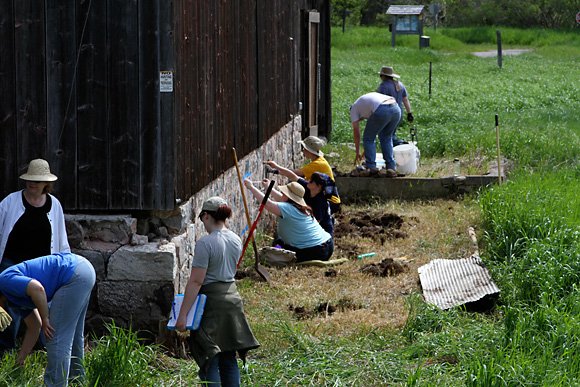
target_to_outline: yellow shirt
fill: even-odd
[[[319,157],[300,169],[304,175],[304,179],[310,181],[311,177],[314,172],[318,172],[323,173],[327,175],[334,181],[335,181],[332,170],[327,160],[323,157]],[[333,203],[340,204],[341,202],[339,197],[333,195],[328,200]]]

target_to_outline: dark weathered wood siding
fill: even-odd
[[[54,189],[66,210],[107,210],[172,209],[178,199],[185,200],[233,165],[232,146],[241,158],[260,145],[299,112],[297,105],[307,97],[303,72],[305,27],[303,13],[313,8],[321,12],[320,61],[324,69],[319,113],[320,133],[328,135],[330,128],[330,0],[163,1],[157,0],[114,1],[0,0],[0,178],[3,183],[1,197],[21,187],[18,177],[31,159],[41,157],[48,160],[54,173],[60,177]],[[170,93],[159,91],[159,71],[171,71],[174,75],[174,91]]]

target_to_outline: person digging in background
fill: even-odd
[[[24,365],[25,360],[32,349],[39,335],[41,328],[46,340],[47,362],[44,379],[46,385],[50,387],[66,387],[71,379],[82,384],[85,374],[83,363],[84,355],[84,326],[86,313],[90,297],[96,278],[95,271],[91,263],[83,257],[70,253],[59,253],[28,260],[7,269],[0,275],[0,306],[11,305],[25,321],[27,328],[17,359],[20,365]]]
[[[361,172],[360,176],[368,176],[371,171],[379,172],[376,166],[376,149],[375,140],[378,137],[385,162],[387,177],[397,177],[396,166],[393,154],[393,149],[392,136],[400,119],[401,111],[394,98],[386,95],[375,92],[371,92],[363,95],[357,99],[350,109],[350,117],[352,122],[356,156],[354,161],[356,166],[363,157],[360,152],[360,127],[359,122],[367,119],[363,137],[363,143],[365,163],[366,170]]]
[[[323,229],[313,215],[313,211],[304,200],[305,188],[296,182],[292,182],[279,187],[280,195],[280,201],[267,200],[265,207],[268,211],[276,215],[278,220],[277,233],[280,240],[280,248],[296,252],[296,262],[315,260],[327,261],[332,256],[334,249],[334,243],[331,235]],[[244,184],[260,203],[265,195],[257,189],[249,179],[245,179]]]
[[[321,150],[325,144],[323,140],[315,136],[309,136],[303,140],[298,142],[301,146],[305,157],[311,161],[309,163],[300,169],[289,169],[295,174],[300,177],[302,177],[306,180],[310,182],[312,173],[319,172],[328,175],[334,183],[335,179],[332,169],[327,161],[324,157],[324,154]],[[341,203],[337,190],[329,197],[329,203],[332,214],[339,212]],[[276,169],[272,169],[271,172],[277,173]]]
[[[199,217],[209,235],[203,237],[196,243],[190,277],[186,286],[183,302],[176,324],[176,330],[185,333],[187,313],[200,293],[207,296],[203,317],[198,330],[192,331],[188,339],[191,354],[200,368],[199,375],[203,382],[211,385],[240,386],[240,374],[236,358],[236,351],[244,362],[247,351],[260,347],[253,334],[244,313],[242,300],[237,290],[234,278],[242,251],[242,244],[240,238],[226,227],[225,221],[231,217],[231,209],[225,200],[217,196],[207,199],[203,204]]]
[[[63,252],[71,252],[67,237],[63,209],[57,198],[50,194],[53,183],[58,177],[51,173],[48,161],[41,159],[35,159],[30,162],[26,173],[19,177],[26,182],[26,188],[8,195],[0,204],[0,273],[11,266],[33,258]],[[21,319],[18,313],[14,312],[8,306],[7,311],[13,318],[12,324],[0,335],[0,352],[15,349],[16,345],[15,339],[19,328]]]
[[[393,146],[396,146],[406,142],[396,138],[396,132],[402,121],[403,104],[407,113],[407,121],[411,124],[414,120],[406,88],[401,82],[393,78],[400,78],[400,76],[394,73],[393,67],[383,66],[378,74],[379,74],[382,81],[377,90],[377,92],[390,96],[394,98],[401,111],[401,117],[392,136]]]
[[[305,190],[304,199],[307,205],[312,208],[313,215],[318,221],[322,228],[332,236],[334,229],[334,220],[331,214],[327,192],[325,188],[334,186],[334,183],[328,175],[318,172],[312,173],[310,182],[298,176],[291,170],[282,167],[273,161],[267,161],[265,164],[274,169],[278,170],[281,175],[286,177],[292,181],[301,185]],[[272,190],[272,198],[276,201],[283,201],[283,195],[278,191]],[[264,179],[263,183],[266,189],[270,180]]]

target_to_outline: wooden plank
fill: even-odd
[[[161,168],[161,160],[162,150],[160,120],[159,61],[159,0],[138,3],[139,21],[139,61],[140,65],[139,72],[139,113],[141,146],[139,150],[140,156],[139,167],[141,178],[140,185],[142,189],[140,207],[153,209],[158,205],[162,182],[158,179]]]
[[[10,193],[15,191],[19,188],[18,175],[17,141],[16,110],[15,102],[16,98],[15,67],[14,61],[15,57],[14,36],[15,25],[13,3],[12,1],[0,1],[0,59],[0,103],[0,181],[2,181],[0,192],[0,200]]]
[[[108,80],[108,102],[110,137],[110,154],[108,168],[110,179],[109,197],[110,207],[114,209],[127,209],[138,208],[140,200],[139,150],[140,146],[138,100],[139,91],[138,14],[136,2],[121,2],[110,0],[107,3],[107,32],[109,67]]]
[[[46,157],[46,84],[44,63],[45,59],[44,18],[44,2],[40,4],[33,0],[14,1],[15,27],[14,40],[16,64],[15,78],[16,82],[16,104],[18,137],[17,150],[17,158],[19,166],[26,166],[30,160],[41,157]]]
[[[59,178],[54,190],[65,209],[77,207],[76,198],[76,191],[78,187],[76,183],[76,144],[77,140],[76,127],[76,101],[75,72],[77,45],[75,26],[76,12],[74,3],[57,0],[46,0],[46,62],[47,84],[47,119],[47,158],[50,163],[51,169]]]
[[[109,155],[109,137],[107,99],[107,74],[106,3],[97,1],[77,3],[77,37],[82,35],[81,48],[77,73],[77,122],[78,132],[77,155],[77,184],[78,188],[77,199],[79,209],[108,209],[110,206],[107,193],[110,188],[108,163]]]
[[[174,207],[176,203],[175,188],[176,160],[174,156],[173,145],[175,128],[174,121],[174,104],[176,84],[174,82],[174,93],[161,93],[160,100],[160,138],[161,152],[158,157],[158,161],[160,168],[157,175],[156,186],[159,184],[158,192],[159,201],[156,206],[161,209],[169,209]],[[174,34],[173,7],[176,5],[170,0],[164,0],[159,8],[160,42],[160,70],[173,71],[175,80],[174,45]],[[182,201],[189,199],[184,197]]]

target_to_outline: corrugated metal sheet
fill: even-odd
[[[415,15],[419,14],[423,12],[424,6],[418,5],[420,6],[412,5],[391,5],[388,9],[386,13],[386,14],[391,15]]]
[[[433,304],[439,308],[444,310],[471,302],[477,301],[488,295],[499,293],[500,290],[493,281],[487,269],[478,255],[475,254],[468,258],[455,260],[436,259],[418,269],[420,280],[422,286],[425,299],[428,303]]]

